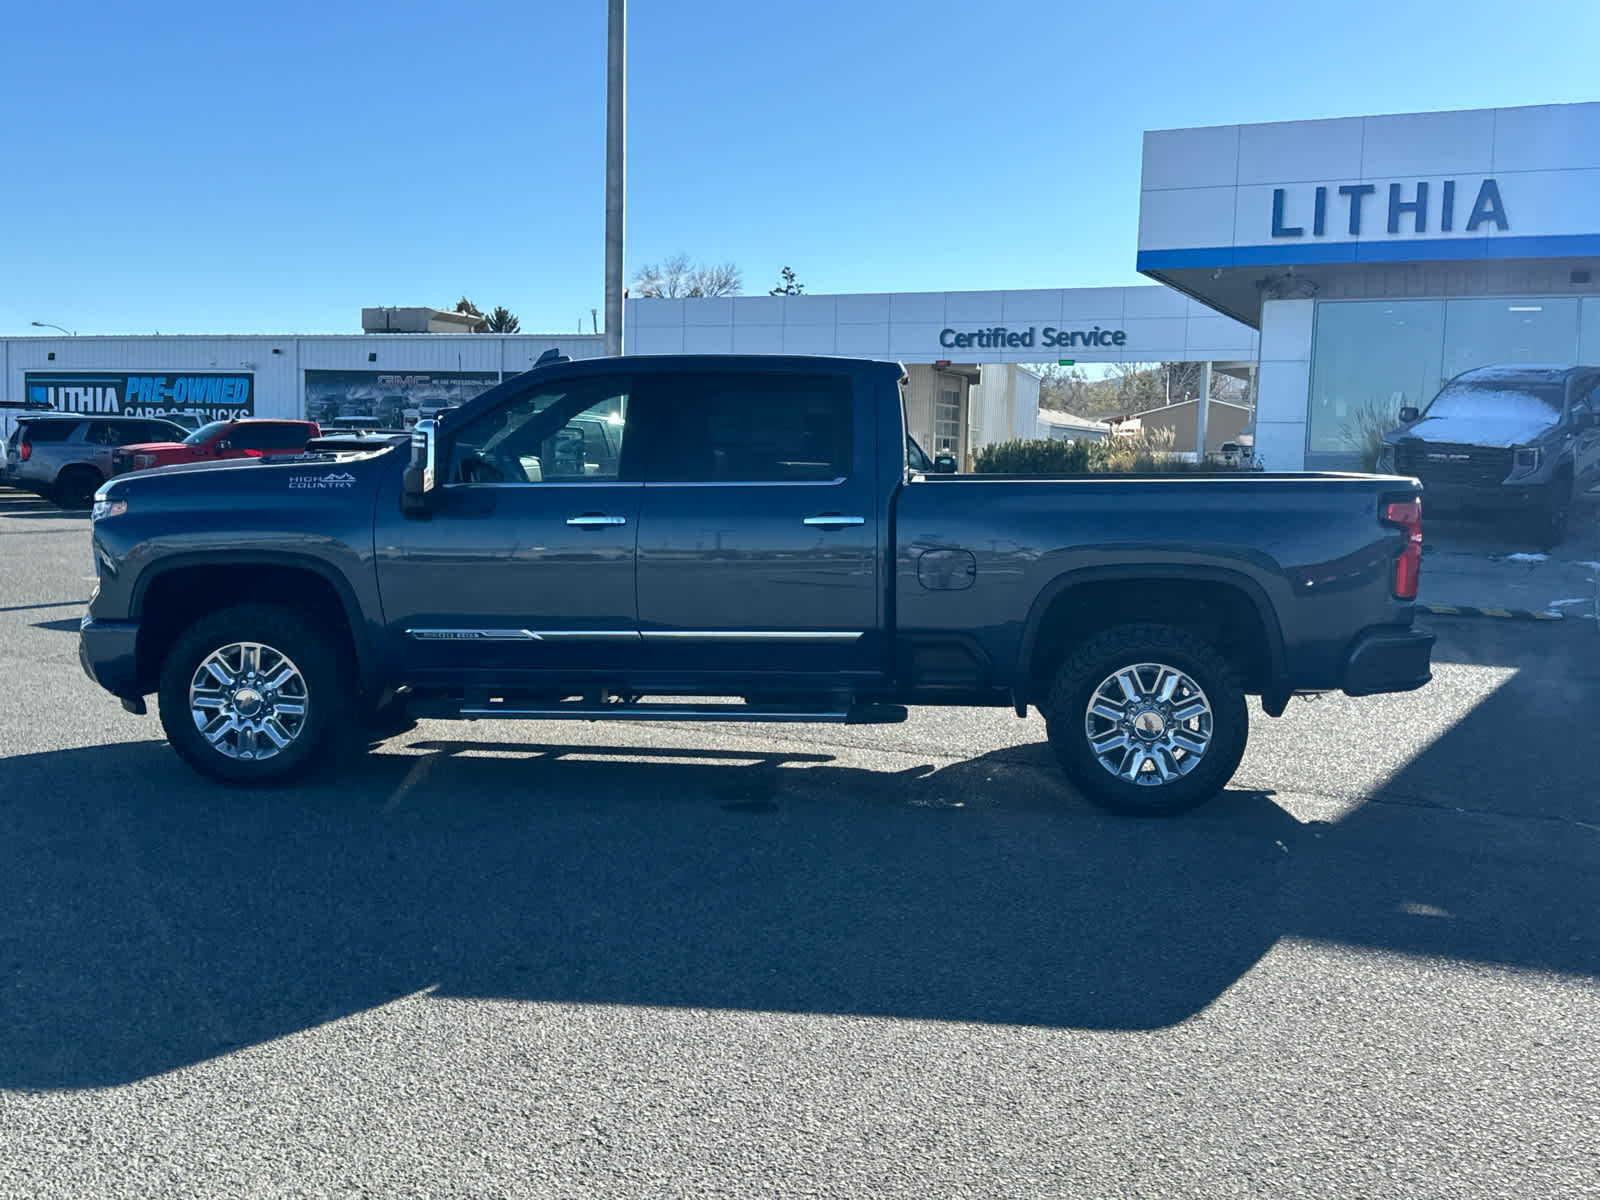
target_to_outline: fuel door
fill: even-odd
[[[924,551],[917,559],[918,581],[927,590],[963,590],[972,587],[977,573],[977,565],[973,553],[964,550],[941,549]]]

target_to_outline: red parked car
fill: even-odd
[[[233,420],[217,420],[201,426],[182,441],[131,444],[114,450],[111,463],[113,475],[134,470],[221,458],[259,458],[269,454],[289,454],[303,451],[308,440],[321,435],[318,423],[310,421],[245,418]]]

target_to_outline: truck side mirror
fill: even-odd
[[[945,452],[935,456],[933,469],[936,474],[954,474],[957,470],[955,455]]]
[[[434,493],[437,485],[436,458],[437,435],[436,420],[425,419],[418,422],[411,434],[411,460],[403,475],[401,501],[402,512],[408,517],[415,519],[425,519],[430,515]]]
[[[1404,406],[1399,411],[1399,419],[1402,424],[1410,424],[1416,421],[1420,415],[1419,409],[1414,406]]]

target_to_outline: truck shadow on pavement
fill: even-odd
[[[69,1088],[122,1084],[286,1035],[417,992],[526,1001],[811,1012],[1129,1030],[1167,1026],[1205,1009],[1283,936],[1562,972],[1600,973],[1595,832],[1555,803],[1523,812],[1459,811],[1430,797],[1470,799],[1490,768],[1520,770],[1551,747],[1506,745],[1504,732],[1527,698],[1503,687],[1344,821],[1302,824],[1262,792],[1232,791],[1192,816],[1161,822],[1116,819],[1088,807],[1058,783],[1047,747],[1026,745],[938,769],[862,770],[825,754],[418,740],[376,754],[338,777],[288,792],[225,792],[194,779],[159,741],[128,743],[7,759],[0,883],[0,1088]]]

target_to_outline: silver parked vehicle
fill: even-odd
[[[20,417],[5,447],[5,482],[51,499],[63,508],[88,508],[99,485],[112,475],[111,460],[113,449],[130,443],[180,441],[188,432],[170,421],[151,418],[51,414]]]

